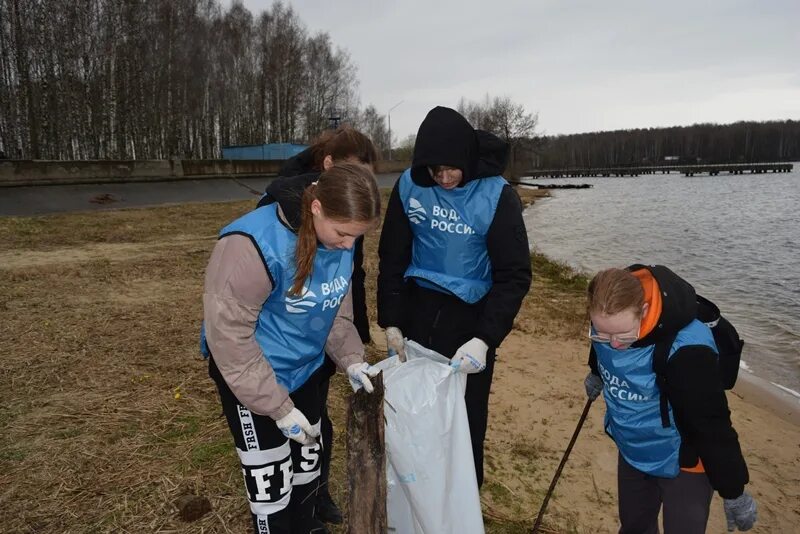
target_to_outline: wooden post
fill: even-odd
[[[362,389],[350,397],[347,421],[347,469],[349,481],[348,522],[348,534],[383,534],[387,532],[387,501],[386,456],[384,434],[384,388],[382,373],[371,379],[375,389],[373,393],[367,393]]]

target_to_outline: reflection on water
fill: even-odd
[[[557,183],[592,183],[593,189],[553,190],[553,198],[538,201],[525,215],[530,238],[535,248],[549,256],[591,273],[608,266],[623,266],[633,263],[658,263],[666,265],[691,282],[700,293],[715,301],[735,325],[746,342],[744,357],[750,369],[758,375],[800,391],[800,271],[797,241],[800,231],[797,213],[800,209],[800,171],[797,164],[793,173],[689,178],[674,174],[629,178],[579,178],[562,180]]]

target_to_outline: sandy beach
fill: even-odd
[[[0,219],[0,415],[0,532],[245,532],[248,519],[239,466],[204,363],[197,355],[197,330],[201,313],[202,275],[219,227],[252,207],[250,201]],[[587,370],[583,289],[586,280],[534,254],[535,283],[508,338],[499,349],[492,394],[486,453],[487,475],[481,498],[488,533],[529,533],[552,476],[586,402],[582,382]],[[779,394],[764,394],[758,381],[743,381],[728,395],[733,417],[750,470],[750,490],[759,502],[759,521],[754,533],[796,533],[800,517],[800,434],[796,414]],[[602,430],[603,400],[595,402],[550,504],[543,532],[587,533],[616,532],[616,450]],[[347,474],[343,463],[345,403],[351,389],[340,375],[334,379],[330,405],[336,427],[331,489],[340,504],[346,504]],[[194,523],[177,517],[176,499],[189,493],[208,498],[213,510]],[[367,237],[366,262],[369,298],[373,300],[378,232]],[[367,347],[370,358],[379,359],[386,349],[371,306],[374,343]],[[725,528],[720,498],[715,497],[708,531],[723,533]]]

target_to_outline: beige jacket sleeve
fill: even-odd
[[[207,267],[203,297],[206,338],[215,362],[227,384],[238,400],[252,412],[278,419],[288,414],[294,407],[287,390],[277,382],[273,369],[264,356],[255,338],[255,329],[258,316],[272,288],[266,268],[255,247],[247,236],[231,235],[218,240]]]
[[[347,367],[355,363],[364,362],[364,347],[353,321],[352,283],[340,306],[325,345],[325,351],[333,360],[341,370],[346,371]]]

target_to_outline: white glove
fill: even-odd
[[[485,342],[478,338],[472,338],[458,349],[455,355],[450,362],[450,366],[456,371],[469,374],[481,372],[486,368],[486,354],[488,350],[488,346]]]
[[[277,425],[285,436],[295,441],[305,445],[310,445],[314,443],[319,435],[319,431],[315,430],[301,411],[294,407],[291,412],[285,416],[275,421]]]
[[[346,369],[351,386],[355,392],[363,386],[367,393],[372,393],[374,389],[372,384],[369,379],[370,378],[375,376],[381,371],[365,362],[353,364]]]
[[[406,360],[406,356],[404,348],[404,340],[403,335],[400,329],[396,327],[387,327],[385,331],[387,343],[387,348],[390,356],[397,354],[400,361],[405,362]]]

